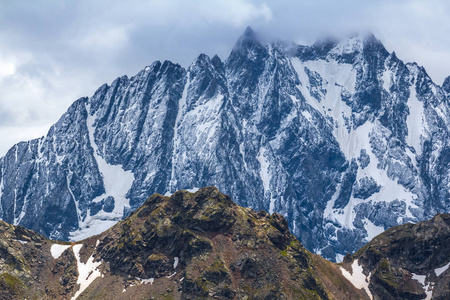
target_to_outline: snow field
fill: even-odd
[[[364,289],[371,299],[373,299],[373,297],[369,289],[369,283],[371,275],[367,276],[363,274],[363,269],[360,265],[357,259],[352,264],[351,266],[352,272],[350,272],[345,269],[341,267],[340,268],[341,271],[344,277],[348,280],[358,289]]]
[[[101,272],[97,269],[101,264],[101,262],[94,262],[93,256],[91,255],[85,264],[80,262],[80,257],[79,253],[83,245],[81,244],[77,244],[72,247],[77,263],[77,267],[79,276],[76,283],[80,285],[80,288],[72,298],[74,300],[97,278],[102,276]]]

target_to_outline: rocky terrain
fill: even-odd
[[[285,219],[277,213],[270,215],[263,211],[257,213],[251,209],[238,206],[213,187],[201,189],[194,194],[184,191],[177,192],[169,198],[155,194],[127,218],[103,233],[78,243],[60,243],[48,240],[38,234],[26,229],[1,222],[0,279],[2,297],[10,299],[172,299],[360,299],[365,294],[352,286],[332,264],[308,252],[289,231]],[[326,283],[321,277],[321,269],[316,268],[316,261],[320,262],[322,269],[326,269]]]
[[[450,278],[449,241],[450,215],[439,215],[430,221],[396,227],[377,237],[353,256],[347,256],[343,264],[334,264],[310,252],[289,232],[286,220],[277,213],[270,214],[238,206],[215,188],[209,186],[194,193],[179,191],[169,197],[156,194],[147,199],[142,206],[107,231],[77,243],[51,241],[30,230],[0,222],[0,299],[424,299],[431,295],[427,288],[432,289],[432,299],[447,299]]]
[[[92,97],[78,99],[44,137],[14,145],[0,161],[0,218],[9,223],[26,227],[52,239],[78,241],[106,230],[136,209],[153,193],[170,194],[181,189],[194,189],[212,185],[227,193],[240,205],[283,215],[292,231],[310,251],[335,261],[341,261],[346,253],[356,251],[378,234],[396,225],[429,219],[436,214],[450,212],[449,98],[450,78],[441,85],[434,83],[423,68],[414,63],[405,63],[372,35],[351,37],[341,40],[328,39],[306,46],[285,42],[265,42],[249,27],[239,39],[226,60],[201,54],[187,69],[169,61],[153,63],[131,78],[124,76],[100,87]]]
[[[449,299],[450,293],[450,246],[450,214],[438,214],[433,219],[415,224],[407,224],[390,229],[378,236],[352,256],[347,256],[343,265],[349,270],[353,270],[353,274],[358,273],[368,280],[368,287],[372,294],[374,299]]]

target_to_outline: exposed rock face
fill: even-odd
[[[355,262],[363,268],[364,275],[369,277],[369,287],[374,299],[448,299],[450,292],[450,214],[438,214],[431,220],[414,224],[407,224],[392,228],[379,235],[355,254],[351,260],[344,264],[347,268]]]
[[[240,205],[282,214],[295,234],[308,249],[333,260],[340,260],[348,252],[354,252],[381,231],[400,224],[428,219],[437,213],[450,211],[449,80],[441,87],[433,83],[424,69],[413,63],[405,64],[371,35],[339,41],[328,40],[309,46],[279,43],[262,43],[249,28],[238,41],[226,61],[201,54],[187,70],[170,62],[156,62],[129,79],[125,76],[99,88],[92,97],[78,99],[44,137],[15,145],[0,161],[0,217],[7,222],[24,226],[51,238],[77,240],[102,232],[140,206],[147,196],[156,192],[161,194],[213,185],[230,195]]]
[[[51,256],[51,247],[56,244],[57,246],[70,247],[66,245],[60,245],[53,241],[49,241],[44,237],[30,230],[20,227],[15,227],[0,220],[0,299],[69,299],[72,294],[76,291],[77,274],[77,268],[75,258],[72,252],[68,251],[64,252],[57,261]]]
[[[184,191],[177,192],[169,198],[157,194],[152,196],[138,209],[125,219],[103,233],[73,245],[57,245],[41,236],[23,228],[1,223],[1,245],[8,242],[7,252],[0,252],[0,284],[7,286],[0,291],[0,298],[19,299],[32,295],[42,299],[146,299],[364,299],[368,296],[351,285],[333,264],[307,251],[289,231],[286,220],[277,213],[270,215],[263,211],[257,213],[251,209],[238,206],[215,188],[203,188],[194,194]],[[23,244],[12,239],[13,237],[27,242]]]

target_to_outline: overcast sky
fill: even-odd
[[[446,76],[450,74],[450,21],[450,0],[377,0],[300,0],[255,1],[247,0],[188,0],[116,1],[112,0],[94,1],[52,1],[36,0],[24,1],[2,0],[0,4],[0,157],[15,143],[44,135],[66,110],[73,101],[83,96],[91,96],[102,83],[111,83],[116,77],[124,75],[132,76],[155,60],[170,60],[186,67],[201,53],[211,55],[217,54],[225,60],[237,39],[249,24],[259,33],[269,38],[289,40],[302,44],[312,44],[317,39],[326,35],[344,35],[350,33],[371,31],[381,40],[389,52],[395,51],[398,57],[406,62],[414,61],[425,67],[428,73],[436,83],[441,84]]]

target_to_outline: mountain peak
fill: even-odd
[[[248,26],[244,32],[240,37],[233,48],[233,50],[250,47],[255,44],[261,44],[260,40],[258,36],[254,30],[249,26]]]
[[[247,26],[247,28],[245,30],[243,35],[246,36],[254,36],[255,34],[254,30],[250,27],[252,26]]]
[[[442,86],[444,90],[448,93],[450,93],[450,76],[446,77],[444,81]]]

